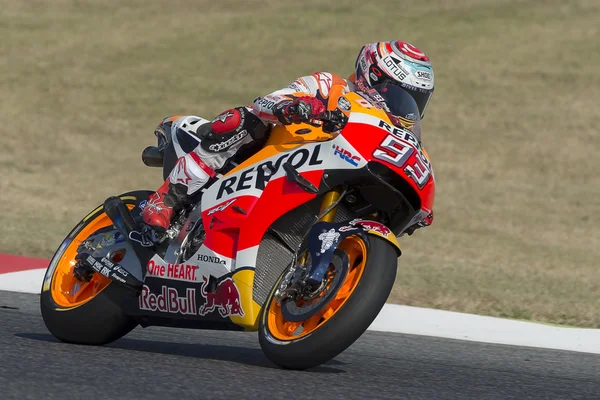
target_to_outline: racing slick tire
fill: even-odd
[[[73,271],[78,246],[84,240],[98,230],[113,225],[101,205],[82,220],[63,241],[54,255],[46,272],[40,297],[40,304],[43,321],[52,335],[63,342],[92,345],[103,345],[114,341],[125,335],[137,326],[137,322],[125,313],[123,306],[127,299],[137,296],[135,292],[123,286],[113,283],[107,278],[98,273],[94,273],[90,282],[83,282],[75,278]],[[134,211],[139,212],[140,203],[148,199],[152,191],[133,191],[119,196],[130,210],[139,207]]]
[[[369,235],[366,241],[357,235],[346,238],[337,247],[348,254],[349,269],[344,282],[338,291],[335,298],[328,303],[324,310],[300,322],[288,322],[283,317],[280,306],[274,298],[275,289],[287,271],[284,272],[271,292],[264,307],[259,326],[259,341],[265,355],[274,363],[283,368],[299,370],[318,366],[335,357],[346,349],[362,335],[374,320],[384,305],[392,289],[396,275],[398,252],[389,242],[376,236]]]

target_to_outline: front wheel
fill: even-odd
[[[79,245],[89,237],[100,230],[112,226],[112,222],[100,206],[83,219],[64,240],[52,259],[45,276],[40,298],[41,313],[45,324],[51,334],[61,341],[80,344],[103,345],[118,339],[133,329],[138,324],[122,310],[125,299],[134,295],[132,291],[120,285],[112,284],[109,279],[98,273],[94,273],[88,283],[76,278],[73,271],[76,262],[75,258]],[[138,206],[153,192],[147,191],[135,191],[119,196],[125,204],[134,214],[140,211]]]
[[[260,321],[259,338],[261,346],[266,356],[274,363],[284,368],[293,369],[303,369],[315,367],[333,358],[345,350],[363,334],[379,313],[390,293],[395,279],[397,267],[397,251],[389,242],[377,237],[369,235],[367,241],[358,236],[347,237],[336,248],[346,253],[349,264],[348,271],[335,296],[317,313],[301,321],[289,321],[284,318],[284,313],[274,297],[274,293],[285,273],[276,284],[267,301]]]

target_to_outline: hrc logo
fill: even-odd
[[[354,155],[350,152],[337,145],[333,145],[334,151],[334,155],[339,155],[340,158],[354,166],[358,166],[358,162],[360,161],[360,157]]]

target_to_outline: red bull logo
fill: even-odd
[[[215,292],[211,293],[205,291],[209,281],[208,276],[204,276],[201,291],[202,296],[206,299],[206,303],[201,306],[198,312],[199,315],[203,316],[218,309],[220,315],[224,318],[234,315],[242,317],[245,315],[241,305],[239,291],[232,278],[227,278],[220,282],[217,287]]]
[[[139,308],[142,310],[155,311],[167,313],[189,315],[196,315],[196,291],[191,288],[186,289],[185,296],[179,296],[177,289],[169,287],[163,286],[160,294],[152,293],[149,287],[144,285],[138,300],[139,302]]]

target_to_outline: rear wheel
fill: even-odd
[[[395,279],[397,266],[397,253],[394,247],[386,241],[374,236],[369,236],[367,242],[358,236],[350,236],[340,243],[336,251],[342,250],[347,256],[348,270],[336,293],[329,302],[316,313],[301,321],[290,321],[285,318],[286,312],[274,297],[275,289],[273,289],[266,303],[260,323],[259,336],[261,346],[267,357],[276,364],[284,368],[295,369],[304,369],[317,366],[335,357],[358,339],[375,319],[388,297]],[[285,272],[274,287],[278,287]],[[297,306],[302,309],[303,303],[299,302]]]
[[[95,272],[88,283],[76,278],[73,271],[76,263],[75,259],[79,245],[96,232],[113,224],[100,205],[78,224],[64,240],[52,259],[45,276],[40,299],[42,317],[50,333],[61,341],[73,343],[100,345],[112,342],[130,331],[138,324],[123,311],[123,304],[126,298],[135,296],[132,291],[120,285],[115,285],[107,278]],[[135,191],[119,196],[134,215],[140,202],[146,200],[152,192],[148,191]]]

